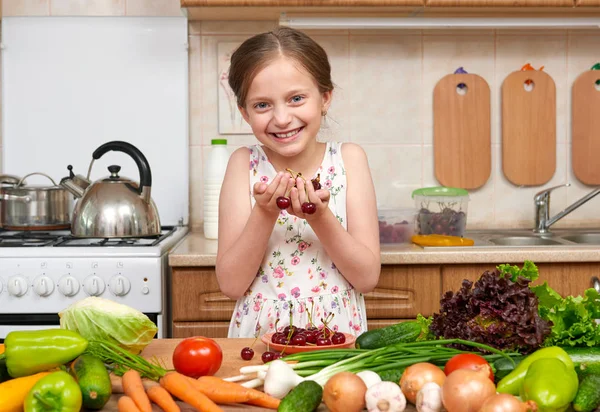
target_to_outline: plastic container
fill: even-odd
[[[211,142],[211,150],[204,169],[204,196],[203,200],[204,234],[207,239],[218,239],[218,222],[219,198],[222,184],[229,159],[230,153],[227,147],[227,139],[213,139]]]
[[[469,197],[468,192],[463,189],[444,187],[429,187],[415,190],[412,194],[417,211],[416,224],[416,233],[423,235],[436,234],[454,236],[463,236],[466,228]]]
[[[399,244],[410,243],[415,230],[416,209],[412,208],[401,208],[397,209],[378,209],[379,224],[380,242],[382,244]]]

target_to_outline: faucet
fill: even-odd
[[[541,234],[545,234],[550,233],[549,227],[565,216],[585,203],[600,193],[600,188],[595,189],[576,201],[554,216],[550,218],[549,216],[550,198],[550,193],[557,188],[566,187],[570,186],[570,183],[559,185],[539,192],[534,196],[535,212],[535,222],[534,233]]]

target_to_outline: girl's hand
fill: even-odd
[[[328,209],[328,205],[330,198],[330,192],[326,189],[320,189],[315,192],[312,182],[309,180],[305,181],[301,178],[296,178],[296,188],[291,189],[290,194],[291,206],[286,210],[291,214],[309,221],[314,220],[324,214]],[[311,202],[315,204],[317,210],[312,214],[306,214],[302,212],[301,205],[306,202]]]
[[[294,181],[289,173],[285,172],[279,172],[270,184],[268,186],[266,183],[258,182],[253,186],[253,195],[256,201],[256,205],[269,213],[279,214],[280,210],[276,204],[276,199],[280,196],[285,196],[289,189],[294,186]]]

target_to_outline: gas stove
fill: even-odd
[[[44,232],[22,231],[0,231],[0,342],[11,329],[37,329],[59,326],[58,313],[73,303],[89,296],[97,296],[125,304],[146,314],[156,323],[159,329],[157,337],[166,337],[168,328],[167,316],[169,303],[168,282],[168,252],[187,234],[187,227],[183,226],[163,227],[159,236],[140,238],[78,238],[71,236],[70,231],[48,231]]]

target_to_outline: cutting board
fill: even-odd
[[[444,186],[468,189],[475,189],[484,185],[489,178],[491,171],[490,105],[490,90],[486,81],[480,76],[473,74],[449,74],[441,79],[434,88],[433,102],[434,120],[434,165],[436,179]],[[457,85],[466,85],[462,89]]]
[[[502,158],[503,172],[507,179],[515,185],[524,186],[536,186],[546,184],[554,174],[556,166],[556,90],[554,81],[548,74],[542,71],[518,71],[510,74],[504,81],[502,88]],[[533,88],[528,92],[524,86],[527,81],[533,81]]]
[[[600,185],[600,91],[596,89],[595,83],[600,77],[600,71],[593,70],[582,73],[575,81],[572,88],[572,165],[573,171],[578,180],[587,185]]]

